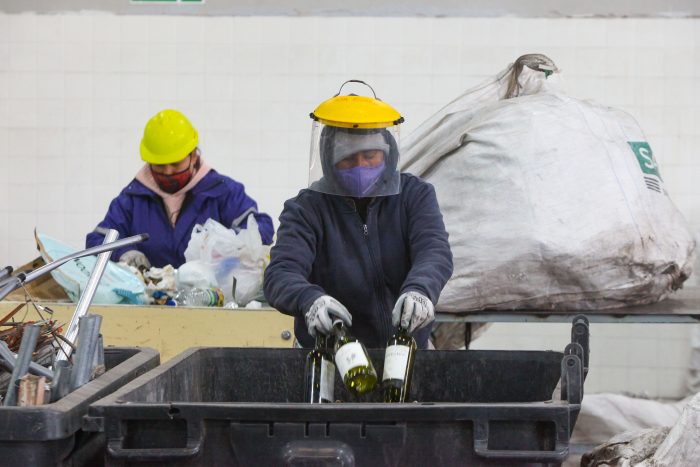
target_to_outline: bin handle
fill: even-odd
[[[281,457],[284,461],[284,465],[294,465],[307,462],[310,463],[316,463],[320,461],[324,461],[328,462],[332,460],[338,462],[344,467],[355,467],[355,456],[352,448],[344,443],[332,440],[307,440],[305,441],[293,441],[284,446],[282,449]]]
[[[475,421],[474,430],[474,451],[479,456],[490,459],[497,459],[504,460],[508,459],[515,460],[527,460],[535,462],[561,462],[568,456],[569,450],[568,445],[562,445],[557,437],[555,444],[555,448],[553,451],[533,450],[493,450],[488,448],[488,421],[480,420],[482,421]]]
[[[126,449],[121,447],[121,440],[112,440],[108,442],[107,449],[110,456],[114,458],[137,460],[156,460],[179,459],[189,458],[198,455],[201,450],[201,440],[188,440],[186,447],[182,448],[159,448],[137,449]]]
[[[109,455],[115,458],[138,460],[153,460],[182,459],[197,456],[200,452],[204,437],[204,431],[199,423],[188,420],[187,427],[187,441],[185,447],[169,448],[140,448],[132,449],[122,447],[123,442],[123,438],[114,438],[109,440],[107,444],[107,450]]]

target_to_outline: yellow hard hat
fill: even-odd
[[[184,159],[198,146],[198,133],[186,117],[177,110],[167,109],[159,112],[149,120],[145,127],[140,146],[140,152],[142,159],[148,163],[159,165],[175,163]]]
[[[325,125],[346,128],[385,128],[397,125],[404,121],[403,117],[391,106],[377,98],[371,86],[361,80],[350,80],[345,82],[335,96],[323,102],[310,114],[311,118]],[[339,95],[343,86],[350,82],[365,84],[372,90],[374,97],[353,95]]]

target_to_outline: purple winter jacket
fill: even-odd
[[[150,239],[145,242],[114,251],[112,255],[112,260],[118,260],[121,255],[128,250],[137,249],[144,253],[153,266],[160,267],[170,264],[177,268],[185,262],[184,252],[189,242],[195,224],[203,224],[207,219],[212,218],[226,227],[236,229],[245,228],[248,215],[253,212],[264,244],[271,244],[274,230],[271,218],[266,213],[257,213],[257,203],[246,194],[242,184],[212,169],[193,189],[188,191],[174,228],[168,221],[162,198],[134,178],[111,203],[104,219],[97,226],[117,230],[122,238],[142,233],[150,233]],[[92,231],[86,237],[86,247],[91,247],[103,243],[104,235]]]

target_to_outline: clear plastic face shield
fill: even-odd
[[[309,189],[329,194],[358,198],[397,195],[400,191],[400,175],[398,170],[400,137],[398,124],[383,128],[348,128],[326,125],[318,121],[313,121],[312,126],[309,172]]]

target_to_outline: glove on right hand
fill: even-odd
[[[120,255],[119,262],[125,263],[130,266],[132,266],[140,270],[145,269],[147,270],[151,268],[151,264],[150,262],[144,253],[138,250],[130,250]]]
[[[341,319],[346,326],[351,326],[352,322],[352,316],[345,306],[332,297],[327,295],[323,295],[314,301],[310,308],[305,315],[305,320],[309,334],[315,338],[318,331],[326,335],[331,332],[333,326],[333,322],[336,318]]]

